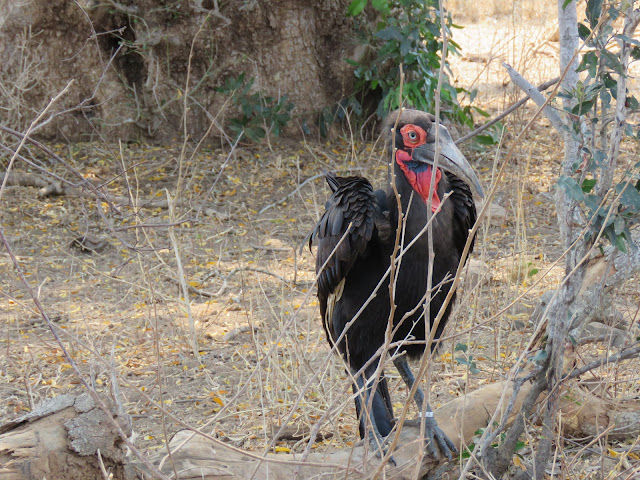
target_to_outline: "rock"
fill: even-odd
[[[488,215],[490,219],[490,224],[493,226],[501,226],[506,223],[507,213],[505,208],[495,203],[490,205]]]
[[[505,224],[507,216],[507,212],[505,208],[496,203],[491,203],[488,210],[486,214],[486,218],[489,218],[490,224],[492,226],[501,226]],[[479,212],[483,205],[480,203],[476,203],[476,208]]]
[[[491,278],[491,270],[488,264],[477,259],[470,259],[468,264],[464,269],[465,274],[464,285],[468,288],[474,288],[480,285],[486,284]]]

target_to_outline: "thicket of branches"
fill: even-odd
[[[558,0],[561,48],[560,81],[546,98],[509,66],[505,66],[512,78],[540,107],[511,145],[501,168],[510,162],[522,136],[539,115],[545,115],[564,139],[564,158],[557,174],[556,202],[559,230],[564,252],[557,261],[564,265],[564,278],[540,313],[539,320],[527,348],[510,371],[505,384],[515,390],[504,390],[491,420],[475,443],[475,447],[460,476],[479,466],[487,477],[500,478],[509,468],[542,395],[542,432],[535,446],[533,470],[521,472],[520,476],[542,478],[546,466],[554,454],[553,443],[557,435],[560,394],[569,381],[597,367],[637,356],[640,352],[637,344],[576,369],[565,357],[580,346],[580,334],[597,310],[609,308],[611,293],[640,270],[639,230],[640,198],[640,163],[623,164],[620,160],[621,142],[639,139],[640,130],[634,121],[640,107],[638,100],[628,92],[629,65],[640,56],[640,43],[633,38],[640,20],[639,2],[614,2],[606,5],[596,0],[587,1],[586,20],[578,22],[575,1]],[[51,181],[50,171],[25,153],[27,145],[32,145],[66,168],[69,178],[53,178],[59,193],[82,195],[102,201],[114,212],[134,199],[108,195],[103,185],[96,186],[44,145],[32,139],[32,131],[46,115],[46,110],[20,133],[3,126],[3,131],[18,140],[16,147],[4,146],[12,154],[0,188],[1,202],[16,162],[26,162]],[[109,411],[66,349],[37,295],[24,278],[1,224],[0,236],[18,275],[75,371],[100,408]],[[175,209],[185,206],[182,187],[186,177],[181,165],[187,156],[183,151],[176,189],[165,202],[147,205],[171,209],[172,229],[175,225]],[[176,277],[186,304],[191,290],[179,260]],[[132,443],[123,432],[122,439],[158,477],[165,478]],[[194,356],[199,355],[195,325],[191,322],[190,341]],[[202,213],[216,215],[203,204],[192,206],[196,219]],[[519,404],[515,399],[526,384],[528,392]],[[486,200],[489,205],[499,183],[499,178]],[[229,160],[238,145],[230,142]],[[443,51],[447,51],[445,33]],[[66,93],[66,88],[53,101]],[[217,178],[210,189],[216,188]]]
[[[639,346],[632,346],[615,358],[603,358],[579,370],[567,368],[564,355],[577,347],[578,334],[593,317],[593,311],[610,306],[610,295],[640,269],[638,220],[640,211],[640,162],[628,165],[620,162],[621,144],[625,138],[638,141],[638,127],[631,122],[629,116],[637,111],[638,101],[628,90],[629,67],[640,51],[638,41],[633,38],[640,19],[637,2],[587,2],[586,21],[578,22],[575,1],[558,0],[558,15],[560,30],[560,65],[561,81],[547,99],[509,66],[505,65],[513,81],[538,103],[539,110],[563,136],[564,156],[558,176],[555,198],[559,231],[564,251],[563,258],[565,277],[544,309],[527,353],[539,349],[533,358],[520,357],[510,374],[516,385],[510,406],[523,382],[529,382],[533,385],[512,425],[506,428],[511,409],[507,407],[505,415],[494,417],[497,423],[488,425],[477,445],[475,458],[491,476],[499,478],[506,472],[533,412],[537,398],[546,391],[542,412],[542,431],[536,447],[533,471],[520,472],[518,478],[543,478],[548,463],[554,455],[553,442],[557,437],[559,401],[563,387],[568,380],[611,361],[638,356]],[[589,263],[600,251],[602,266],[595,278],[587,278]],[[503,440],[496,449],[494,443],[499,434]],[[516,140],[505,161],[517,146]],[[467,463],[466,471],[474,461]]]

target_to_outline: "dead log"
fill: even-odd
[[[63,395],[45,403],[28,415],[0,427],[0,480],[72,480],[105,478],[112,473],[115,480],[129,480],[155,477],[139,462],[127,464],[123,443],[102,411],[96,408],[88,395],[77,397]],[[364,446],[328,452],[312,453],[301,463],[301,454],[270,453],[263,457],[260,453],[243,451],[216,439],[210,439],[186,430],[176,433],[170,443],[171,457],[163,453],[150,458],[167,476],[184,480],[241,480],[265,478],[273,479],[338,478],[351,480],[369,478],[380,465],[380,460],[374,456],[365,457]],[[637,437],[640,433],[640,399],[619,400],[607,398],[605,393],[593,394],[594,388],[577,383],[564,388],[561,399],[563,435],[587,441],[603,434],[610,440],[623,440]],[[509,401],[513,384],[505,381],[491,384],[449,402],[434,411],[437,421],[448,436],[458,445],[472,445],[477,430],[486,426],[499,404],[502,393],[506,392],[501,408]],[[419,433],[419,420],[406,421],[401,431],[397,450],[393,454],[398,466],[385,465],[385,478],[400,480],[414,478],[417,467],[420,479],[432,472],[440,465],[429,457],[421,457],[422,442]],[[524,384],[515,400],[512,417],[518,413],[531,385]],[[128,435],[131,431],[130,418],[114,411],[114,417]]]
[[[381,462],[374,456],[365,457],[364,446],[357,446],[352,449],[310,454],[303,464],[299,464],[301,455],[291,454],[268,454],[262,458],[194,434],[189,431],[181,431],[172,438],[169,447],[172,451],[171,459],[165,454],[156,456],[154,463],[160,466],[163,472],[169,475],[176,469],[181,480],[247,480],[251,478],[287,479],[298,478],[346,478],[352,480],[369,478]],[[564,434],[583,439],[591,439],[608,431],[609,438],[618,440],[634,438],[640,433],[640,400],[619,401],[604,399],[577,387],[567,388],[562,396],[561,409],[563,416]],[[458,445],[470,445],[473,441],[477,430],[486,426],[499,403],[503,390],[507,389],[506,399],[501,408],[506,408],[513,387],[513,383],[504,381],[491,384],[449,402],[435,411],[436,420],[449,438]],[[405,423],[400,434],[399,448],[393,454],[398,466],[385,465],[385,478],[399,480],[415,478],[416,463],[420,458],[419,421],[413,420]],[[418,478],[422,478],[435,470],[440,464],[425,456],[421,461]],[[525,384],[521,388],[514,404],[512,419],[518,414],[520,407],[530,388],[530,384]]]
[[[560,410],[562,414],[562,434],[566,437],[572,437],[582,440],[589,440],[604,435],[607,441],[618,441],[623,442],[630,439],[636,439],[640,434],[640,398],[625,399],[607,398],[603,392],[602,397],[586,390],[599,390],[589,382],[582,382],[574,387],[565,390],[560,401]],[[598,379],[599,385],[605,384],[606,380]]]
[[[114,480],[135,479],[128,465],[123,443],[104,412],[96,407],[89,394],[79,396],[63,395],[46,401],[33,411],[19,419],[0,426],[0,480],[40,480],[44,478],[51,480],[93,480],[106,477],[111,473]],[[113,410],[113,416],[128,435],[132,433],[130,416],[120,414]]]
[[[38,188],[38,195],[41,197],[56,196],[68,196],[101,200],[106,201],[119,206],[133,206],[132,198],[127,196],[117,196],[108,194],[103,192],[98,193],[99,184],[94,185],[95,190],[90,190],[66,184],[59,181],[49,180],[40,175],[28,173],[11,172],[7,179],[7,185],[12,186],[29,186]],[[214,216],[221,221],[229,219],[229,215],[225,213],[203,205],[190,205],[189,202],[178,199],[175,202],[177,207],[185,208],[190,207],[196,209],[200,209],[205,216]],[[153,208],[169,209],[169,203],[167,199],[157,199],[139,200],[135,207],[146,208]],[[6,173],[0,173],[0,184],[4,181]]]

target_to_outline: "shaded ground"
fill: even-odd
[[[259,147],[243,146],[232,155],[221,149],[189,151],[179,166],[182,145],[160,147],[93,144],[57,145],[53,147],[87,177],[106,184],[110,194],[130,194],[140,202],[175,192],[177,175],[182,174],[181,198],[194,208],[180,207],[172,218],[166,209],[120,208],[118,213],[99,201],[67,197],[38,199],[35,189],[11,186],[4,194],[1,223],[24,272],[86,379],[100,391],[112,391],[117,384],[122,404],[134,418],[138,445],[145,450],[163,449],[164,439],[182,427],[161,412],[160,407],[180,420],[241,447],[261,451],[270,443],[273,429],[288,421],[288,440],[277,442],[277,451],[305,448],[300,436],[326,413],[317,448],[343,447],[356,441],[355,414],[349,395],[349,385],[339,361],[329,354],[315,301],[313,256],[299,247],[322,211],[328,191],[320,178],[297,188],[303,181],[328,169],[344,174],[363,174],[380,186],[386,177],[386,161],[379,146],[346,137],[331,143],[282,142]],[[484,221],[473,257],[488,263],[490,274],[475,288],[466,282],[446,333],[449,338],[435,359],[431,401],[434,406],[499,378],[509,367],[532,332],[529,317],[540,293],[556,285],[562,270],[552,265],[560,255],[551,191],[561,155],[558,136],[542,120],[530,131],[500,184],[495,202],[504,208],[507,216]],[[48,397],[83,388],[39,315],[4,252],[0,259],[0,348],[0,419],[16,418]],[[486,188],[494,182],[497,147],[477,149],[462,146]],[[631,282],[616,301],[629,326],[637,319],[640,296],[637,284]],[[89,231],[110,243],[104,251],[92,254],[70,247],[72,240]],[[593,456],[593,460],[570,464],[569,472],[597,478],[604,461],[615,461],[615,454]],[[494,77],[483,101],[494,110],[510,97]],[[638,379],[617,386],[621,368],[604,383],[621,395],[638,395]],[[507,128],[505,143],[517,135],[530,111],[522,111]],[[392,368],[392,398],[401,406],[407,393]],[[188,300],[178,284],[177,250],[190,289]],[[462,79],[472,78],[477,63],[467,59],[459,70]],[[190,341],[190,317],[197,336],[199,358],[194,358]],[[203,202],[218,213],[204,217],[197,209]],[[459,360],[474,361],[480,373],[472,374]],[[470,359],[454,349],[458,343],[467,344]],[[485,322],[526,292],[522,298],[489,322]],[[636,147],[629,144],[626,159],[633,157]],[[169,224],[175,233],[175,244],[169,234]]]

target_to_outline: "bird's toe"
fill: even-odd
[[[438,458],[440,454],[444,455],[450,462],[453,457],[458,454],[458,450],[455,445],[439,427],[436,424],[432,426],[427,426],[426,431],[426,437],[428,451],[433,457]]]
[[[387,456],[389,452],[388,446],[386,444],[386,440],[383,438],[379,438],[379,439],[372,435],[369,440],[371,450],[375,452],[375,456],[380,459],[382,459]],[[394,466],[397,466],[397,463],[393,455],[389,455],[388,458],[388,463]]]

